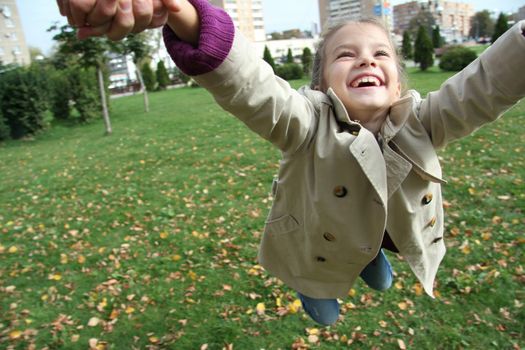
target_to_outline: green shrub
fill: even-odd
[[[440,61],[439,66],[442,70],[449,71],[459,71],[466,67],[470,63],[477,58],[477,54],[472,50],[462,46],[455,46],[447,49],[443,54]]]
[[[154,91],[156,86],[156,79],[155,74],[151,68],[149,62],[145,62],[142,66],[141,72],[143,77],[145,87],[146,87],[147,91]]]
[[[0,141],[3,140],[5,140],[9,138],[10,130],[3,116],[0,108]]]
[[[1,98],[0,104],[4,120],[10,130],[10,135],[16,139],[33,134],[44,127],[44,112],[46,108],[45,98],[43,92],[39,89],[40,85],[35,75],[27,69],[23,68],[18,68],[2,74],[2,79],[5,85]]]
[[[72,97],[75,109],[79,112],[79,122],[87,122],[101,116],[100,115],[101,108],[100,93],[98,86],[96,68],[76,68],[78,69],[71,70],[69,76],[69,83],[71,87]]]
[[[280,77],[286,80],[301,79],[303,76],[303,71],[300,65],[295,63],[287,63],[276,67],[276,74]]]
[[[71,109],[70,104],[72,100],[72,89],[69,76],[71,71],[66,69],[64,70],[57,70],[53,72],[51,80],[51,87],[50,100],[49,102],[51,111],[55,119],[60,120],[66,120],[71,118]]]
[[[157,63],[156,78],[158,85],[158,89],[161,90],[165,90],[169,84],[170,83],[170,79],[166,68],[164,62],[161,60]]]

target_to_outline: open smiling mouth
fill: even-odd
[[[379,87],[384,85],[384,84],[378,77],[374,76],[366,75],[368,76],[363,76],[359,77],[351,82],[349,86],[353,88],[372,87]]]

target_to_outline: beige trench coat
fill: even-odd
[[[481,126],[494,120],[525,95],[525,76],[521,73],[525,60],[525,40],[519,28],[525,22],[516,25],[470,66],[444,83],[438,91],[430,93],[424,100],[416,91],[410,91],[392,106],[390,113],[381,130],[379,144],[372,133],[353,121],[338,98],[330,88],[327,94],[305,88],[295,91],[284,81],[274,76],[270,67],[254,53],[248,42],[237,32],[232,49],[224,62],[214,71],[194,77],[199,84],[209,90],[221,106],[243,121],[251,129],[283,151],[280,169],[273,188],[275,199],[265,227],[259,253],[260,264],[293,289],[314,298],[344,298],[362,270],[378,253],[386,230],[428,294],[432,296],[433,284],[440,263],[445,253],[444,226],[441,185],[445,183],[435,149],[444,147],[447,143],[470,134]]]

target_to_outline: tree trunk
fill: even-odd
[[[106,131],[106,135],[108,135],[112,134],[112,130],[111,125],[108,109],[105,90],[102,69],[99,65],[97,68],[97,72],[99,87],[100,94],[103,112],[103,118],[105,125]]]
[[[142,74],[138,65],[139,64],[135,64],[136,68],[137,77],[138,77],[140,84],[142,94],[143,92],[144,102],[144,109],[146,113],[149,112],[149,100],[147,90],[144,83],[143,79]]]

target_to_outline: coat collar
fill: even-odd
[[[393,104],[387,117],[381,128],[380,133],[384,140],[388,142],[395,137],[399,130],[401,130],[405,124],[408,118],[410,110],[413,105],[413,95],[409,93]],[[336,118],[339,122],[347,124],[360,129],[361,127],[360,123],[351,119],[344,105],[332,88],[328,88],[327,94],[335,111]]]

